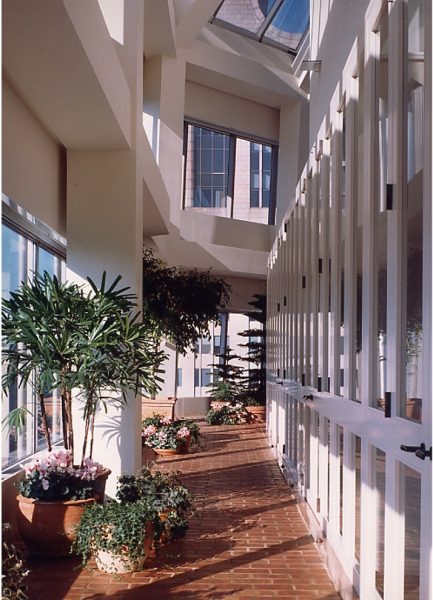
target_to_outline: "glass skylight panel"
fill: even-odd
[[[309,24],[309,0],[224,0],[211,21],[215,24],[231,29],[239,33],[268,44],[295,52]]]
[[[293,50],[296,50],[309,23],[309,0],[284,0],[284,1],[274,17],[265,33],[265,39],[271,40],[280,44],[287,46]]]
[[[259,3],[255,0],[225,0],[216,14],[215,18],[245,30],[254,34],[258,32],[275,0],[266,1]],[[263,9],[259,4],[263,5]]]

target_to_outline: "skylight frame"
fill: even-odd
[[[295,50],[287,45],[265,36],[267,31],[271,25],[279,10],[282,6],[285,0],[276,0],[274,4],[267,15],[256,33],[250,31],[232,23],[223,20],[218,18],[217,15],[223,5],[225,0],[222,0],[219,4],[215,12],[209,21],[211,23],[248,38],[263,44],[283,51],[295,57],[296,57],[309,31],[309,22],[307,27],[304,31]]]

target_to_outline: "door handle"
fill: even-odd
[[[415,453],[415,454],[419,459],[424,460],[429,457],[431,461],[432,459],[432,450],[431,446],[427,451],[425,444],[421,443],[419,447],[417,446],[412,446],[402,445],[401,444],[400,449],[405,452]]]

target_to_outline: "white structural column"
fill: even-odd
[[[89,276],[97,283],[101,281],[102,273],[107,271],[107,282],[111,283],[118,274],[122,276],[122,284],[131,288],[141,306],[142,286],[143,198],[143,179],[146,175],[142,149],[143,131],[142,119],[143,25],[142,4],[133,0],[124,7],[123,25],[125,32],[123,43],[118,49],[119,58],[131,92],[131,145],[129,149],[99,149],[97,144],[91,149],[67,149],[67,260],[69,280],[84,280]],[[115,492],[117,476],[123,473],[136,473],[141,465],[141,398],[131,394],[126,405],[122,410],[109,403],[107,414],[102,409],[96,419],[94,458],[112,470],[112,474],[108,480],[106,492],[113,497]],[[74,429],[77,433],[77,449],[79,445],[81,419],[77,402]]]
[[[136,164],[134,151],[69,151],[68,156],[68,249],[67,253],[68,279],[84,279],[88,276],[100,283],[103,271],[107,271],[107,281],[112,282],[117,275],[122,274],[122,284],[130,286],[132,291],[140,299],[142,286],[142,217],[141,212],[142,195],[136,184]],[[96,434],[94,458],[114,471],[109,480],[107,492],[111,494],[115,489],[116,477],[124,472],[135,473],[141,464],[141,439],[140,434],[141,400],[131,396],[126,407],[121,411],[113,407],[109,408],[108,413],[101,412],[96,422]],[[75,414],[74,430],[79,428],[79,416]]]

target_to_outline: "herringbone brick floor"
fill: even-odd
[[[120,600],[208,600],[233,599],[259,600],[270,598],[297,600],[336,600],[340,598],[332,583],[298,511],[297,498],[288,488],[266,442],[261,425],[251,425],[210,427],[203,424],[204,441],[201,448],[189,454],[158,461],[158,468],[166,470],[182,470],[182,480],[196,497],[201,517],[193,520],[185,538],[164,548],[160,555],[141,572],[125,576],[111,576],[92,570],[77,570],[77,561],[73,559],[46,560],[32,559],[29,565],[31,573],[28,579],[30,600],[99,600],[105,598]]]

